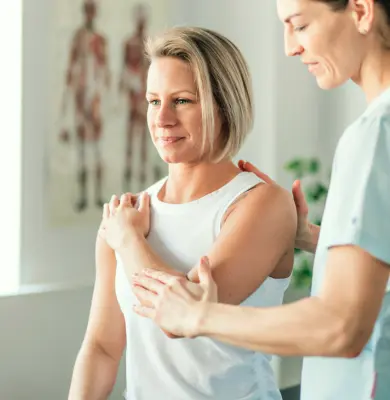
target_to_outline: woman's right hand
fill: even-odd
[[[312,244],[314,242],[312,235],[312,226],[308,219],[308,206],[301,187],[300,180],[295,180],[292,186],[292,192],[297,212],[298,219],[296,236],[295,241],[295,247],[302,250],[311,251]],[[269,176],[262,172],[252,164],[241,159],[238,163],[238,167],[243,171],[254,173],[256,175],[265,182],[269,184],[276,184]]]

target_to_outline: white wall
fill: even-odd
[[[48,157],[46,145],[50,127],[48,112],[50,89],[48,77],[50,76],[50,62],[48,52],[52,39],[50,29],[51,21],[50,16],[56,15],[55,10],[57,1],[47,0],[24,0],[23,43],[23,179],[21,270],[21,284],[27,284],[61,282],[77,283],[82,282],[91,282],[93,278],[93,261],[90,254],[94,244],[96,228],[92,226],[87,227],[49,228],[48,211],[49,206],[47,173]]]
[[[0,400],[66,400],[75,359],[83,337],[87,322],[92,292],[92,288],[84,287],[74,287],[74,288],[34,294],[4,297],[0,299]],[[122,399],[121,395],[125,387],[124,367],[122,364],[115,388],[110,398],[116,400]]]
[[[0,400],[39,400],[66,399],[74,362],[85,332],[91,299],[94,276],[94,246],[96,227],[52,229],[48,225],[46,209],[48,204],[46,196],[47,192],[46,169],[47,155],[45,145],[49,127],[47,115],[49,88],[48,76],[50,65],[46,50],[50,40],[50,19],[57,1],[47,0],[23,0],[23,131],[22,152],[23,157],[21,257],[21,284],[26,286],[24,295],[0,296]],[[121,395],[125,387],[124,376],[124,367],[122,364],[112,399],[122,399]],[[54,284],[62,284],[62,290]]]

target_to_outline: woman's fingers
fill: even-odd
[[[105,219],[109,218],[110,214],[109,204],[107,203],[106,202],[103,206],[102,218]]]
[[[147,192],[143,192],[141,195],[140,199],[139,206],[138,210],[141,212],[146,213],[149,215],[150,209],[150,198]]]
[[[109,215],[105,217],[109,217],[110,215],[114,215],[117,208],[121,208],[126,206],[131,207],[135,206],[134,205],[134,196],[130,193],[124,193],[119,197],[114,194],[111,197],[110,201],[108,205],[108,213]]]
[[[122,194],[120,197],[120,200],[119,207],[122,208],[128,205],[129,203],[127,197],[127,195],[126,194]]]
[[[119,200],[117,196],[116,195],[112,195],[109,205],[109,207],[110,215],[114,215],[117,207],[119,206]]]

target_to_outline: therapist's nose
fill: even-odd
[[[285,32],[284,38],[285,48],[285,53],[287,57],[297,56],[302,54],[304,50],[303,48],[296,39],[295,35],[289,32]]]

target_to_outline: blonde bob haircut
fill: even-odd
[[[150,63],[154,58],[165,57],[172,57],[180,59],[189,64],[194,75],[202,111],[202,131],[203,154],[208,140],[212,162],[218,162],[224,159],[232,159],[240,149],[246,137],[253,125],[253,98],[251,78],[247,64],[240,50],[228,39],[222,35],[212,30],[196,27],[175,27],[153,38],[149,38],[146,44],[146,57]],[[214,150],[215,104],[221,119],[221,136],[220,149]]]

